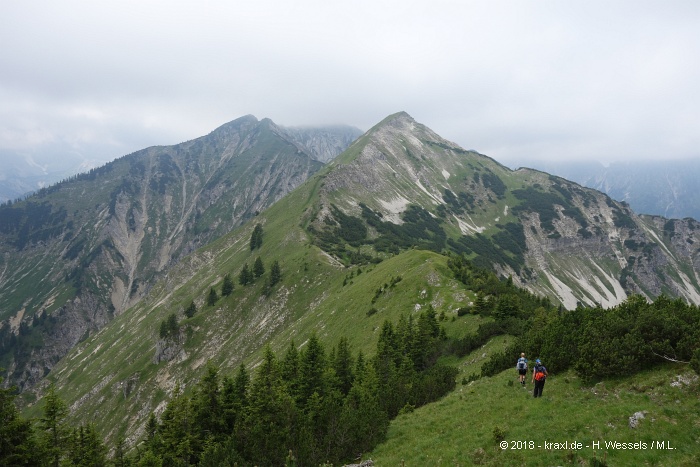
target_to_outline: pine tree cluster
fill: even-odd
[[[278,358],[268,346],[262,363],[252,378],[243,365],[233,377],[221,377],[217,368],[210,365],[190,396],[177,392],[158,421],[153,414],[147,428],[147,437],[140,452],[141,460],[151,459],[166,465],[269,465],[282,465],[293,460],[298,465],[317,465],[328,462],[337,463],[354,459],[358,452],[365,452],[384,439],[389,421],[399,413],[435,400],[454,388],[457,369],[436,364],[441,333],[434,311],[428,310],[415,319],[403,317],[396,326],[387,321],[383,325],[374,358],[365,358],[361,352],[354,356],[345,338],[329,351],[314,334],[300,351],[292,342],[283,358]]]

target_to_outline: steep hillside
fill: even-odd
[[[464,150],[440,137],[403,112],[390,117],[360,138],[324,171],[320,202],[316,205],[311,227],[323,249],[351,261],[367,244],[380,256],[397,252],[397,247],[419,246],[439,251],[445,248],[468,255],[480,265],[492,267],[532,291],[542,293],[572,309],[579,303],[590,305],[597,303],[607,306],[619,303],[633,292],[652,298],[663,293],[673,297],[680,296],[693,303],[700,303],[698,268],[698,222],[691,219],[669,220],[655,216],[638,216],[626,204],[616,202],[604,194],[548,174],[528,169],[513,171],[480,154]]]
[[[467,377],[478,370],[485,356],[503,348],[504,339],[500,337],[457,363],[461,372],[457,389],[438,402],[399,416],[389,427],[387,440],[370,453],[364,454],[363,459],[373,459],[376,465],[461,465],[510,466],[595,465],[662,465],[667,466],[696,465],[700,459],[697,448],[697,425],[700,421],[697,400],[700,389],[697,376],[682,365],[669,365],[628,377],[602,381],[593,385],[585,384],[572,372],[559,373],[553,371],[545,386],[542,398],[534,399],[529,377],[525,389],[518,384],[515,370],[511,369],[488,378],[467,383]]]
[[[271,205],[323,166],[272,122],[247,116],[226,124],[206,136],[174,146],[152,147],[121,158],[109,164],[43,190],[24,201],[0,207],[0,326],[0,367],[8,368],[7,384],[16,383],[22,388],[37,383],[69,349],[141,299],[159,278],[167,277],[168,270],[183,256],[219,237]],[[334,140],[333,149],[342,143]]]
[[[449,318],[483,298],[455,279],[442,252],[448,250],[471,258],[474,264],[493,268],[501,275],[572,309],[580,303],[609,305],[622,302],[631,291],[651,297],[664,293],[698,302],[694,221],[667,221],[661,218],[641,217],[602,194],[533,170],[513,171],[480,154],[463,150],[402,113],[386,118],[298,188],[245,224],[180,261],[137,303],[96,334],[85,340],[55,366],[48,379],[55,381],[76,419],[97,419],[103,434],[112,441],[124,433],[132,446],[141,436],[148,413],[160,414],[176,387],[190,390],[210,361],[229,374],[242,362],[256,364],[266,343],[279,353],[293,342],[303,345],[313,331],[330,346],[345,335],[354,349],[371,349],[382,322],[429,306]],[[459,335],[466,321],[446,319],[446,332]],[[227,274],[237,282],[229,296],[220,297]],[[257,279],[246,275],[259,257],[264,270]],[[273,280],[271,269],[275,262],[281,266],[281,278]],[[258,228],[263,229],[262,244],[251,242]],[[496,277],[478,280],[485,290]]]

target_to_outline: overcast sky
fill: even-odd
[[[203,135],[226,122],[250,113],[286,126],[348,124],[366,130],[389,114],[402,110],[464,148],[477,150],[504,163],[522,159],[593,159],[607,162],[629,159],[700,157],[700,3],[696,1],[492,1],[336,1],[328,0],[260,1],[0,1],[0,155],[45,157],[67,151],[104,162],[153,144],[173,144]]]

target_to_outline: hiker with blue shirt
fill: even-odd
[[[527,360],[524,353],[522,353],[516,364],[516,368],[518,372],[521,385],[525,385],[526,374],[528,368],[527,364]]]
[[[541,397],[546,378],[548,374],[546,367],[542,364],[540,359],[537,359],[535,365],[533,369],[533,374],[532,381],[534,384],[534,398]]]

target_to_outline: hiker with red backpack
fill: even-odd
[[[533,374],[532,381],[534,384],[534,398],[541,397],[546,378],[548,374],[546,367],[542,364],[540,359],[537,359],[535,365],[533,369]]]

